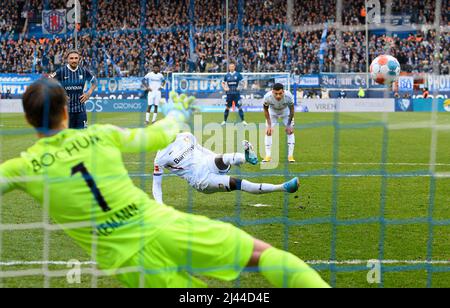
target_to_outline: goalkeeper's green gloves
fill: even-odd
[[[190,118],[191,118],[192,114],[197,108],[193,105],[196,99],[192,96],[188,97],[186,94],[179,95],[175,92],[171,92],[169,96],[169,102],[163,105],[162,112],[166,117],[170,117],[174,118],[177,122],[181,123],[185,123],[189,122]]]

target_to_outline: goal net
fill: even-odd
[[[197,104],[206,112],[211,112],[218,111],[223,112],[226,100],[226,94],[222,86],[226,73],[174,73],[172,76],[172,90],[180,94],[185,94],[195,96],[197,100]],[[238,88],[240,93],[241,99],[240,103],[242,104],[244,111],[252,111],[261,112],[263,103],[262,99],[267,92],[271,91],[274,84],[280,83],[285,86],[286,91],[291,91],[291,77],[290,73],[242,73],[243,79]]]
[[[149,1],[98,0],[51,1],[20,1],[4,0],[5,14],[0,16],[0,164],[17,157],[36,142],[36,133],[23,118],[21,96],[29,84],[65,65],[64,52],[76,48],[80,50],[83,65],[99,77],[99,88],[89,102],[89,125],[106,124],[134,128],[144,126],[147,100],[139,82],[158,64],[168,80],[162,98],[171,91],[197,97],[202,123],[195,132],[203,146],[220,154],[238,150],[243,138],[250,138],[261,161],[266,155],[266,128],[261,99],[276,83],[282,83],[296,97],[294,162],[288,163],[288,138],[283,128],[273,133],[273,164],[233,168],[229,175],[251,181],[280,184],[294,177],[300,178],[301,188],[298,194],[251,195],[239,192],[208,195],[198,193],[181,179],[170,175],[164,176],[164,202],[179,210],[232,223],[258,238],[299,257],[316,270],[333,287],[450,287],[450,213],[448,188],[450,184],[450,25],[448,0],[228,0],[179,0],[175,8],[172,0]],[[47,189],[41,205],[20,190],[0,196],[0,287],[121,287],[118,281],[99,269],[97,255],[89,255],[78,246],[49,215],[50,206]],[[247,128],[237,125],[221,126],[225,104],[225,93],[221,85],[230,62],[237,62],[244,79],[240,89]],[[382,54],[392,55],[400,61],[404,79],[393,87],[378,86],[368,76],[371,61]],[[123,161],[135,185],[151,196],[154,154],[124,154]],[[212,287],[270,287],[269,283],[251,269],[246,269],[236,282],[208,281]],[[96,217],[88,217],[86,224],[94,224]],[[147,273],[143,265],[133,272]],[[31,179],[17,178],[22,185]],[[45,188],[53,183],[45,178]],[[230,118],[240,122],[237,113]],[[94,188],[88,174],[85,180]]]

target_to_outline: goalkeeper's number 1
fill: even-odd
[[[102,208],[103,212],[108,212],[111,210],[105,200],[93,178],[93,177],[89,172],[85,166],[84,163],[81,163],[72,168],[72,171],[71,176],[73,176],[78,173],[81,173],[85,181],[89,187],[95,198],[97,202],[100,206]]]

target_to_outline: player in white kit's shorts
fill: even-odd
[[[292,119],[291,124],[289,124],[290,114],[290,110],[289,108],[285,108],[282,112],[278,113],[275,112],[269,108],[269,113],[271,121],[271,127],[274,128],[278,123],[281,119],[281,121],[285,127],[291,126],[295,126],[295,119]],[[266,122],[267,126],[268,126],[267,120]]]
[[[160,91],[152,91],[148,93],[148,106],[154,106],[158,107],[162,98],[162,95]]]
[[[293,193],[297,192],[299,185],[299,181],[297,177],[290,181],[280,185],[253,183],[248,181],[235,178],[227,175],[232,166],[240,166],[245,163],[248,162],[254,165],[258,164],[258,160],[251,144],[245,141],[243,143],[245,154],[237,153],[219,155],[202,147],[191,133],[182,133],[177,136],[175,141],[165,149],[158,152],[154,162],[153,195],[155,200],[160,203],[163,203],[162,192],[162,178],[164,169],[184,179],[195,189],[200,192],[208,194],[220,192],[229,192],[239,190],[254,194],[260,194],[276,192],[286,192]]]

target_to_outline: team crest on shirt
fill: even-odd
[[[83,79],[83,75],[79,75],[79,79]]]

